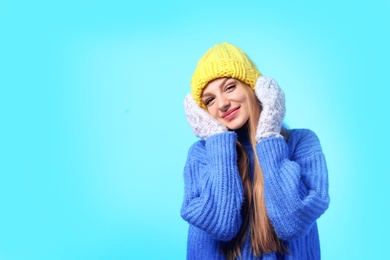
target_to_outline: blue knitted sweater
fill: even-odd
[[[293,259],[297,260],[314,259],[320,259],[320,252],[319,239],[316,221],[329,206],[327,169],[325,159],[318,139],[314,132],[304,129],[291,130],[287,141],[280,137],[267,138],[259,142],[256,147],[264,178],[264,193],[268,215],[278,237],[284,241],[289,250],[289,254],[281,255],[275,253],[263,254],[261,258],[256,258],[251,251],[251,243],[249,235],[242,249],[242,259]],[[239,140],[244,146],[249,155],[251,172],[253,179],[253,151],[245,134],[238,132],[230,131],[213,135],[205,140],[201,140],[193,144],[189,151],[184,171],[185,193],[181,211],[181,215],[189,224],[187,247],[187,259],[199,259],[204,260],[225,259],[220,249],[220,243],[234,238],[240,229],[241,221],[241,207],[243,200],[243,188],[237,165],[236,141]]]

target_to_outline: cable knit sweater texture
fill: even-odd
[[[291,130],[287,141],[280,137],[272,137],[264,139],[257,144],[256,148],[264,177],[264,192],[268,214],[278,237],[284,241],[290,252],[283,256],[275,253],[263,254],[261,258],[256,258],[251,251],[251,243],[249,235],[242,249],[242,259],[292,259],[296,260],[315,259],[320,259],[320,252],[319,239],[316,221],[329,206],[327,169],[325,159],[318,139],[314,132],[306,129]],[[237,165],[236,141],[239,140],[244,146],[249,155],[251,172],[253,179],[253,151],[245,134],[238,132],[229,131],[211,136],[205,140],[198,141],[190,148],[184,172],[185,192],[184,200],[181,211],[181,215],[189,224],[187,252],[187,259],[200,259],[204,260],[225,259],[220,250],[221,243],[231,240],[238,233],[241,223],[241,207],[243,200],[243,188]]]

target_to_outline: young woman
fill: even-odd
[[[193,130],[194,134],[202,139],[193,144],[189,150],[184,172],[185,194],[181,212],[182,217],[189,223],[187,259],[203,259],[207,260],[222,259],[320,259],[319,239],[316,221],[329,206],[327,171],[326,162],[317,136],[312,131],[304,129],[288,130],[281,126],[285,113],[285,102],[284,93],[273,79],[261,75],[255,65],[244,52],[234,45],[223,43],[212,47],[199,61],[191,81],[191,94],[187,95],[184,102],[187,119]]]

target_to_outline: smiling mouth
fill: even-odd
[[[239,108],[233,108],[222,115],[222,118],[226,120],[230,120],[234,118],[237,113]]]

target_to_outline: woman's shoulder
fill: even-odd
[[[309,129],[289,129],[288,132],[288,137],[287,142],[291,155],[294,155],[294,157],[308,156],[312,154],[315,154],[322,151],[321,145],[318,137],[315,132]]]
[[[294,140],[299,139],[317,139],[318,141],[318,138],[315,132],[309,129],[302,128],[298,128],[296,129],[291,129],[287,130],[288,134],[288,138],[290,141],[290,138]]]
[[[205,146],[205,140],[201,139],[202,140],[199,140],[195,142],[191,145],[189,149],[189,153],[197,152],[201,152],[205,150],[206,149]]]
[[[193,161],[191,162],[201,161],[205,161],[206,151],[206,145],[205,140],[201,139],[193,143],[190,147],[187,154],[187,161]]]

